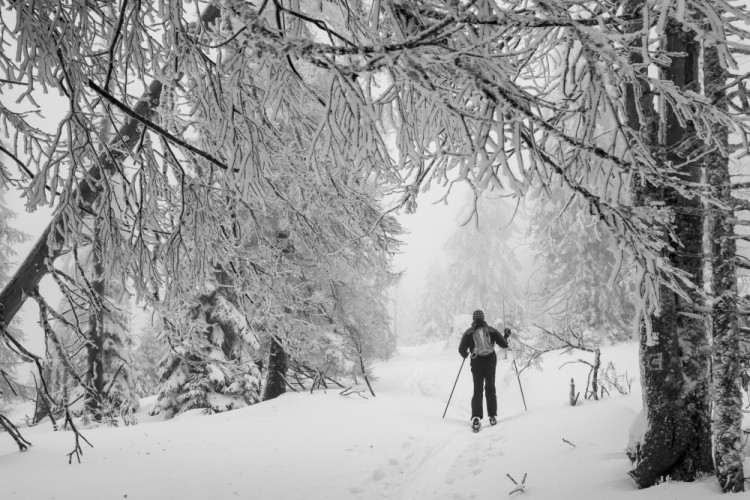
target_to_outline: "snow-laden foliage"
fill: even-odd
[[[472,312],[477,309],[483,310],[487,321],[492,324],[497,323],[514,326],[523,320],[524,295],[518,281],[519,262],[514,249],[517,230],[513,224],[516,208],[514,204],[502,199],[479,198],[470,204],[478,214],[472,222],[456,229],[446,243],[446,252],[449,257],[447,268],[446,308],[453,315]]]
[[[436,262],[429,267],[423,287],[424,291],[419,300],[418,307],[417,328],[407,340],[406,344],[418,344],[446,339],[452,333],[452,316],[449,309],[450,299],[448,292],[448,278],[444,264]]]
[[[260,344],[243,314],[219,292],[216,291],[202,298],[189,312],[164,321],[168,331],[162,333],[171,347],[160,362],[160,379],[158,399],[152,413],[165,412],[170,415],[197,408],[212,412],[219,412],[239,408],[260,401],[261,373],[253,358],[257,356]]]
[[[549,190],[555,191],[554,202],[536,204],[531,221],[531,234],[537,262],[540,268],[533,278],[540,307],[559,323],[575,324],[577,329],[590,331],[596,337],[606,341],[622,341],[632,336],[631,324],[634,314],[634,292],[632,266],[629,262],[620,260],[622,253],[614,252],[610,234],[606,231],[601,222],[587,214],[583,201],[574,194],[565,195],[565,189],[559,186],[548,186]]]
[[[137,392],[140,397],[148,396],[156,394],[156,390],[160,380],[158,367],[159,363],[166,354],[170,347],[161,339],[161,334],[163,327],[160,322],[159,324],[146,326],[138,332],[133,332],[134,348],[133,346],[132,364],[134,372],[137,373]]]
[[[413,209],[418,191],[461,178],[481,190],[495,188],[523,196],[534,182],[547,183],[554,173],[585,200],[593,214],[610,228],[620,248],[633,254],[640,273],[644,313],[658,311],[658,278],[673,288],[684,287],[689,278],[658,259],[665,242],[650,224],[654,210],[632,208],[623,193],[634,173],[646,184],[675,186],[687,194],[700,192],[652,154],[641,133],[628,125],[622,111],[625,89],[643,84],[672,105],[679,119],[695,123],[695,134],[712,146],[711,127],[718,122],[737,129],[745,124],[695,94],[643,71],[629,59],[633,37],[661,37],[669,12],[717,44],[723,65],[733,65],[723,42],[723,24],[712,2],[665,3],[632,12],[605,2],[555,3],[546,1],[499,3],[488,0],[461,2],[377,2],[350,6],[348,2],[266,2],[259,5],[233,0],[212,4],[163,2],[146,4],[122,2],[99,8],[87,3],[13,2],[0,27],[2,39],[17,48],[0,56],[3,80],[16,89],[21,104],[37,108],[39,91],[53,91],[68,112],[53,131],[37,128],[29,115],[4,106],[0,111],[4,125],[13,135],[3,174],[22,188],[30,209],[45,203],[56,208],[58,230],[45,235],[54,255],[75,243],[91,216],[104,223],[108,274],[133,276],[137,295],[186,302],[206,282],[226,251],[238,247],[231,220],[277,214],[281,206],[303,220],[308,215],[301,199],[326,188],[338,197],[356,197],[355,183],[364,178],[402,188],[402,204]],[[661,63],[668,55],[659,43],[645,44],[646,60]],[[619,27],[639,19],[655,29],[629,35]],[[218,242],[198,229],[212,223]],[[694,26],[686,20],[698,14],[707,26]],[[389,136],[399,154],[388,151]],[[739,9],[726,5],[736,16],[745,16]],[[337,184],[325,184],[332,173]],[[122,178],[116,190],[110,180]]]
[[[7,205],[5,198],[8,193],[4,189],[0,193],[0,286],[5,286],[10,278],[9,271],[17,254],[13,247],[27,240],[28,236],[23,232],[14,227],[12,220],[17,216]],[[26,394],[26,388],[14,382],[15,368],[21,364],[21,360],[13,350],[3,342],[0,342],[0,400],[7,400]],[[15,335],[19,338],[25,337],[13,323],[10,327]]]

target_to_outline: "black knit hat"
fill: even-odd
[[[473,313],[473,319],[472,317],[473,322],[484,321],[484,314],[482,310],[475,310]]]

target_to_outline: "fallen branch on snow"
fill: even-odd
[[[351,386],[338,393],[343,396],[348,396],[352,394],[356,394],[365,399],[369,399],[367,396],[363,395],[366,392],[362,390],[354,390],[352,386]]]
[[[522,480],[520,484],[509,474],[505,475],[514,483],[515,487],[514,489],[509,492],[509,496],[517,492],[523,492],[525,489],[525,482],[527,478],[527,473],[526,474],[525,472]]]
[[[14,440],[18,446],[21,452],[26,451],[31,444],[21,435],[17,428],[8,418],[1,414],[0,415],[0,425]]]
[[[68,407],[66,407],[65,412],[65,426],[69,425],[71,429],[75,435],[75,446],[73,450],[68,454],[69,460],[69,464],[73,463],[72,462],[73,455],[75,455],[80,465],[81,459],[82,449],[80,445],[80,439],[83,439],[84,442],[93,448],[93,446],[78,430],[75,426]]]

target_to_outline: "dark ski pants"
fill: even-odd
[[[472,418],[475,417],[483,418],[483,391],[486,398],[488,416],[497,416],[497,402],[495,382],[495,377],[497,362],[496,354],[493,353],[486,356],[478,356],[471,361],[471,370],[473,378],[474,390],[471,402],[472,412]]]

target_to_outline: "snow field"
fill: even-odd
[[[450,500],[505,498],[572,500],[666,499],[684,500],[725,499],[712,477],[696,484],[664,484],[641,492],[627,475],[630,465],[624,453],[630,425],[641,405],[637,379],[637,346],[633,344],[602,349],[603,364],[613,360],[619,372],[636,378],[630,396],[615,394],[599,402],[580,399],[577,407],[568,404],[570,378],[575,376],[577,389],[583,392],[588,367],[582,364],[560,364],[589,356],[585,353],[546,354],[542,371],[530,369],[520,375],[529,409],[525,412],[511,361],[500,358],[497,374],[499,425],[490,428],[485,417],[481,432],[473,434],[469,428],[471,384],[468,359],[464,366],[445,419],[441,418],[461,362],[455,346],[431,345],[401,349],[399,358],[376,365],[375,398],[365,399],[355,394],[343,398],[337,391],[286,394],[276,400],[235,411],[208,416],[194,410],[167,422],[141,414],[139,426],[87,428],[83,433],[95,448],[84,447],[83,463],[68,465],[66,455],[73,447],[73,433],[53,431],[47,423],[22,432],[34,445],[27,453],[19,453],[6,435],[0,441],[0,499],[74,499],[78,500],[135,499],[218,499],[257,498],[267,500],[357,499]],[[519,481],[527,474],[526,491],[507,496],[514,486],[507,474]],[[733,498],[750,498],[748,492]]]

